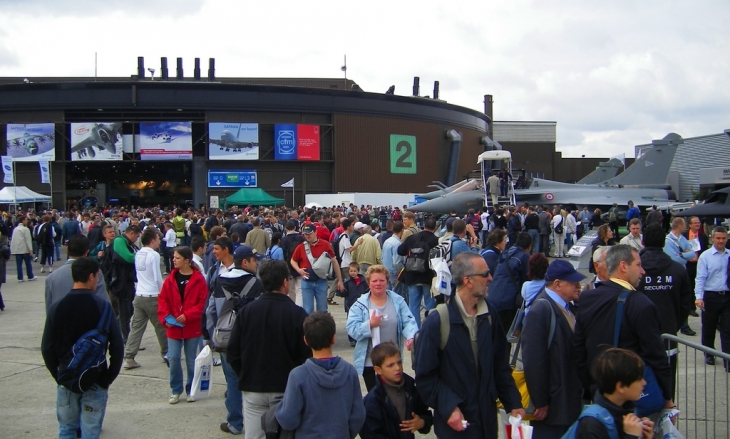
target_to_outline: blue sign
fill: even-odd
[[[297,160],[297,125],[293,124],[275,124],[274,129],[274,144],[275,160]]]
[[[253,170],[208,170],[208,187],[232,188],[253,187],[257,187],[257,171]]]

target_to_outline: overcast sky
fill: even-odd
[[[136,73],[136,56],[145,56],[147,67],[159,68],[159,58],[166,55],[173,69],[176,57],[184,57],[185,76],[192,76],[193,57],[201,57],[205,75],[208,57],[215,57],[218,77],[342,77],[343,55],[347,55],[347,75],[368,92],[384,92],[393,84],[398,95],[411,95],[413,76],[421,77],[421,95],[432,95],[433,81],[440,80],[440,97],[451,103],[483,111],[483,94],[494,94],[495,120],[558,121],[558,150],[568,157],[607,157],[620,153],[633,157],[634,147],[674,132],[686,137],[714,134],[730,128],[730,37],[727,22],[730,12],[729,0],[663,1],[434,1],[294,1],[254,2],[230,0],[130,0],[104,3],[96,0],[3,0],[0,15],[0,76],[94,76],[94,52],[98,52],[98,76],[126,76]]]

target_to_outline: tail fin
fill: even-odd
[[[652,148],[639,158],[628,168],[621,174],[602,183],[614,185],[660,185],[666,183],[668,174],[676,152],[679,145],[683,143],[683,139],[678,135],[674,133],[670,133],[661,140],[652,140]]]
[[[616,175],[623,166],[622,160],[613,158],[608,161],[599,163],[599,166],[594,171],[576,183],[579,184],[595,184],[603,182],[616,176]]]

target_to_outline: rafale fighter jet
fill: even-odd
[[[72,153],[76,153],[79,159],[89,157],[94,158],[96,154],[95,148],[101,151],[106,150],[113,154],[116,154],[116,144],[118,141],[118,136],[121,136],[122,124],[121,122],[107,124],[95,123],[93,127],[88,131],[88,136],[80,142],[72,146]]]

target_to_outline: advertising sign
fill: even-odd
[[[141,160],[192,160],[192,126],[191,122],[156,122],[154,123],[140,123],[140,156]]]
[[[55,160],[55,125],[52,123],[44,123],[40,124],[8,124],[6,132],[7,146],[7,155],[13,158],[14,161],[36,162],[42,160]]]
[[[209,123],[209,160],[257,160],[259,157],[259,128],[257,123]]]
[[[210,196],[210,208],[219,208],[219,196]]]
[[[115,122],[111,123],[71,123],[71,161],[100,160],[122,160],[122,151],[123,147],[122,134],[122,122]]]
[[[40,161],[39,164],[41,176],[41,183],[44,184],[49,184],[51,183],[50,176],[50,166],[48,161]]]
[[[275,160],[297,160],[297,125],[293,124],[275,124],[274,129],[274,144]]]
[[[392,134],[390,137],[390,172],[394,174],[416,174],[416,136]]]
[[[303,160],[316,161],[320,160],[320,127],[317,125],[297,125],[297,160]]]
[[[227,188],[257,187],[257,172],[254,170],[208,170],[208,187]]]
[[[14,184],[14,178],[13,161],[12,157],[6,156],[2,156],[2,163],[4,178],[3,182],[6,184]]]

